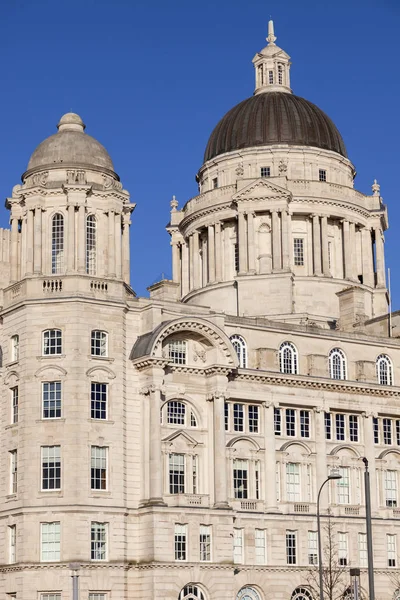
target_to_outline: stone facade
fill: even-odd
[[[71,574],[79,575],[80,600],[162,599],[167,600],[263,600],[316,599],[318,591],[310,587],[310,569],[315,570],[316,502],[318,491],[332,469],[339,469],[342,480],[331,482],[321,498],[322,514],[332,513],[345,590],[350,583],[348,568],[361,566],[361,587],[366,590],[364,458],[368,458],[370,471],[377,599],[390,600],[396,589],[391,577],[398,567],[400,438],[400,349],[397,314],[388,323],[383,237],[388,217],[376,181],[370,197],[353,189],[354,167],[346,157],[324,148],[280,144],[248,148],[222,154],[206,162],[198,172],[200,193],[179,210],[175,198],[171,203],[172,281],[162,281],[150,287],[150,298],[137,298],[129,283],[129,224],[133,208],[105,149],[86,134],[80,117],[69,113],[60,119],[59,132],[39,145],[7,204],[12,228],[0,233],[2,413],[0,589],[4,598],[62,600],[71,597]],[[256,93],[290,92],[289,56],[277,47],[271,23],[267,48],[255,57]],[[268,70],[278,77],[268,89]]]

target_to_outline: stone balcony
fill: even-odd
[[[77,275],[53,276],[37,276],[30,278],[26,278],[8,287],[4,291],[3,309],[18,304],[27,300],[31,301],[47,299],[53,299],[60,298],[65,299],[69,297],[83,297],[102,300],[124,301],[128,297],[134,297],[134,293],[121,281],[75,274]]]

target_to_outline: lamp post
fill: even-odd
[[[320,498],[321,492],[325,485],[328,481],[337,479],[341,479],[342,475],[337,471],[332,470],[329,474],[327,478],[322,484],[319,489],[317,499],[317,525],[318,547],[318,557],[319,579],[319,596],[320,600],[324,600],[323,587],[323,576],[322,553],[321,536],[320,513]]]
[[[362,460],[365,466],[364,478],[365,494],[366,518],[367,549],[368,563],[369,599],[373,600],[375,599],[374,582],[373,552],[372,539],[372,531],[371,508],[370,485],[370,474],[368,468],[368,460],[364,457]]]

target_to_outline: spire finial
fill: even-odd
[[[374,182],[372,186],[373,195],[376,196],[380,196],[380,186],[376,179],[374,179]]]
[[[275,42],[277,38],[274,34],[274,24],[272,19],[270,19],[268,23],[268,37],[265,39],[268,41],[268,45],[275,45]]]
[[[174,212],[176,211],[178,206],[178,202],[175,195],[173,195],[170,204],[172,212]]]

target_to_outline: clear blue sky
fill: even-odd
[[[164,228],[169,219],[169,201],[174,193],[181,205],[197,192],[194,176],[201,165],[206,141],[216,123],[231,107],[254,92],[253,57],[265,44],[268,18],[272,15],[279,44],[292,58],[291,80],[293,91],[319,105],[334,121],[343,135],[350,157],[357,169],[356,188],[368,194],[376,176],[389,209],[390,228],[386,235],[387,266],[392,270],[393,308],[400,308],[400,269],[397,239],[400,233],[400,101],[399,60],[400,0],[216,0],[67,0],[1,0],[0,9],[1,96],[0,101],[0,181],[3,198],[10,195],[37,144],[54,131],[60,115],[71,110],[80,114],[87,125],[87,131],[106,146],[124,185],[137,204],[131,229],[132,249],[132,284],[138,295],[146,294],[146,287],[171,271],[169,237]],[[9,216],[4,208],[0,211],[0,226],[7,226]]]

